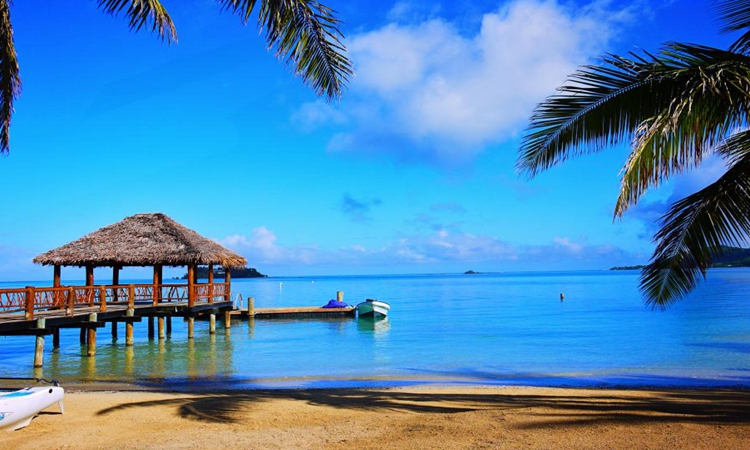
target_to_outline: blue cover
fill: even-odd
[[[333,299],[332,299],[325,305],[321,307],[324,308],[341,308],[350,306],[347,303],[338,301]]]

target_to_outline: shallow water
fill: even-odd
[[[638,271],[624,271],[391,276],[279,278],[233,280],[232,292],[254,297],[256,307],[323,305],[341,289],[350,304],[374,297],[392,304],[388,320],[341,319],[255,320],[253,326],[236,320],[229,331],[218,325],[216,335],[209,335],[207,322],[196,321],[195,340],[186,340],[186,323],[176,317],[171,338],[164,341],[148,341],[145,321],[136,324],[135,347],[124,346],[124,325],[120,324],[120,339],[113,343],[108,327],[99,331],[96,358],[87,358],[76,329],[61,332],[62,347],[54,352],[47,342],[43,374],[32,370],[34,339],[30,337],[0,337],[0,376],[43,376],[71,382],[114,381],[166,385],[176,389],[191,387],[303,387],[374,386],[422,383],[576,386],[750,386],[750,269],[715,269],[693,295],[661,313],[645,307],[637,291]]]

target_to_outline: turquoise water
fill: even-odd
[[[43,376],[68,382],[115,381],[165,385],[177,389],[188,386],[291,387],[379,386],[425,383],[574,386],[750,386],[750,269],[718,269],[711,271],[708,280],[689,297],[664,312],[648,309],[637,292],[638,272],[583,272],[243,279],[233,281],[233,292],[254,297],[256,307],[323,305],[340,290],[345,292],[345,302],[356,303],[370,297],[391,303],[391,314],[384,322],[359,319],[299,320],[256,320],[252,326],[236,320],[228,332],[219,324],[216,336],[209,335],[207,322],[196,322],[196,338],[186,340],[186,323],[175,318],[170,340],[148,341],[145,321],[137,324],[135,347],[124,347],[124,324],[115,343],[108,328],[100,329],[96,358],[88,358],[78,341],[78,330],[63,330],[61,348],[53,352],[48,338]],[[0,376],[39,376],[32,369],[34,337],[0,337]],[[558,300],[561,292],[565,293],[565,302]]]

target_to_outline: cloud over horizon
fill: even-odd
[[[531,270],[598,269],[637,262],[642,259],[644,255],[635,255],[609,244],[588,244],[584,237],[576,240],[565,237],[559,237],[548,243],[537,245],[522,245],[505,242],[494,236],[444,230],[399,237],[378,248],[369,248],[356,244],[336,249],[322,249],[315,246],[289,247],[277,243],[276,234],[262,226],[254,229],[249,236],[235,235],[222,239],[220,243],[244,255],[252,266],[263,268],[272,267],[286,269],[293,268],[306,272],[313,268],[335,265],[356,273],[358,268],[380,267],[384,270],[441,271],[470,266],[490,271],[503,270]]]
[[[293,121],[303,130],[328,125],[336,132],[329,141],[329,150],[348,153],[386,155],[401,161],[440,164],[468,162],[488,145],[504,141],[519,134],[536,104],[554,91],[578,66],[603,53],[621,25],[629,20],[629,12],[607,10],[608,2],[593,2],[588,7],[576,9],[551,0],[517,0],[483,16],[479,28],[466,32],[443,18],[430,18],[407,23],[393,22],[375,30],[351,36],[347,43],[357,74],[346,97],[336,109],[320,102],[306,103],[294,114]]]

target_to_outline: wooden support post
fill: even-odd
[[[106,312],[107,305],[106,300],[106,290],[105,286],[101,285],[99,291],[99,311],[102,312]]]
[[[61,266],[59,265],[54,265],[53,276],[53,287],[60,287],[61,285]]]
[[[128,320],[125,324],[125,346],[129,347],[133,347],[133,322]],[[133,317],[136,311],[129,307],[125,312],[125,317]]]
[[[43,367],[44,351],[44,343],[45,339],[43,335],[37,335],[36,338],[35,350],[34,363],[34,367],[37,368]]]
[[[165,338],[165,329],[164,316],[158,316],[157,320],[158,324],[158,338],[161,340]]]
[[[194,317],[191,316],[187,318],[188,324],[187,338],[190,339],[194,339]]]
[[[248,297],[247,300],[247,309],[248,317],[251,318],[254,316],[254,297]]]
[[[231,268],[227,267],[225,269],[225,282],[226,286],[225,291],[225,301],[229,302],[230,300],[231,302]]]
[[[167,337],[171,337],[172,331],[172,318],[171,316],[167,316],[166,319],[166,333]]]
[[[188,307],[191,308],[195,305],[195,278],[196,274],[195,265],[189,265],[188,268],[187,278],[188,280]]]
[[[94,284],[94,266],[90,265],[86,265],[86,286],[93,286]]]
[[[96,355],[96,336],[97,330],[95,326],[90,325],[88,328],[87,351],[87,356],[92,357]],[[97,313],[89,313],[89,322],[97,322]]]
[[[118,333],[117,322],[113,321],[111,324],[111,332],[112,338],[115,342],[116,341],[118,337]]]
[[[156,306],[161,300],[161,289],[162,265],[155,265],[153,271],[154,269],[153,276],[153,305]]]
[[[209,334],[215,334],[216,330],[216,316],[215,312],[212,311],[209,315]]]
[[[25,320],[33,320],[34,316],[35,294],[35,288],[31,286],[26,286],[25,309]]]
[[[129,310],[134,308],[135,296],[135,286],[131,283],[128,287],[128,306]]]
[[[224,313],[224,323],[225,329],[227,329],[231,328],[231,310],[226,310]]]
[[[209,264],[208,267],[208,281],[209,303],[213,303],[214,289],[213,284],[214,286],[214,269],[213,264]]]
[[[60,332],[59,328],[55,328],[53,332],[53,349],[59,349],[60,345]]]
[[[148,320],[148,337],[151,341],[154,337],[154,317],[149,315]]]
[[[132,321],[128,321],[126,324],[126,346],[133,346],[134,344],[133,333],[134,329],[134,325]],[[126,317],[134,317],[134,310],[130,307],[126,312]]]
[[[44,348],[44,335],[36,335],[35,355],[34,360],[34,367],[39,368],[43,366]],[[45,329],[45,318],[41,318],[37,320],[37,329]]]
[[[127,322],[126,325],[126,346],[133,346],[134,344],[133,334],[134,332],[134,324],[131,322]]]
[[[119,300],[119,296],[118,289],[115,287],[119,285],[119,276],[120,266],[113,266],[112,282],[113,288],[113,301],[116,302]]]
[[[75,288],[71,287],[69,287],[68,292],[67,305],[67,309],[66,314],[71,317],[74,313],[75,303],[76,292],[75,294]]]
[[[86,342],[86,328],[82,327],[80,330],[79,341],[81,345],[84,345]]]
[[[344,292],[342,291],[337,291],[337,301],[339,302],[343,302],[344,296]]]

